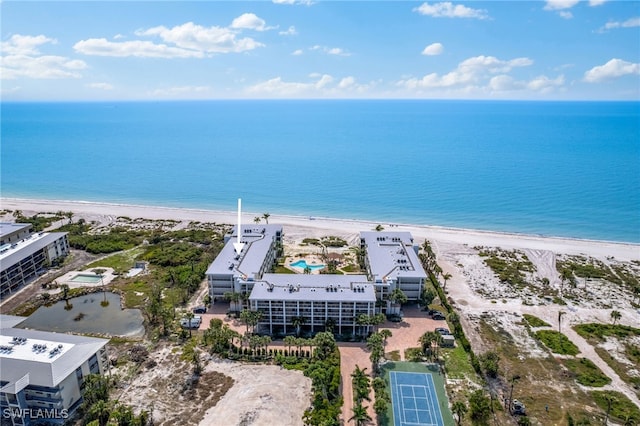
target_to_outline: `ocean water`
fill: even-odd
[[[273,101],[241,100],[236,101],[93,103],[1,103],[1,190],[4,197],[63,199],[234,210],[239,196],[246,211],[364,219],[384,223],[409,223],[640,243],[640,102],[531,102],[372,100],[301,100]]]

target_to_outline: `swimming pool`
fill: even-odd
[[[290,266],[299,268],[306,269],[307,267],[312,270],[317,270],[322,269],[326,266],[323,264],[307,264],[306,260],[302,259],[290,264]]]
[[[68,281],[75,282],[89,283],[93,284],[101,282],[101,281],[103,277],[102,275],[92,274],[77,274],[72,278]]]

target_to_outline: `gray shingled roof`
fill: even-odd
[[[360,233],[361,237],[366,242],[366,251],[371,272],[374,280],[395,279],[399,277],[426,278],[426,274],[413,247],[413,238],[409,232],[377,232],[368,231]]]

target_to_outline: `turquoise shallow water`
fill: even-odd
[[[3,197],[64,199],[234,210],[237,198],[242,197],[245,211],[368,219],[381,222],[400,222],[619,241],[640,242],[640,102],[548,102],[311,100],[307,101],[235,101],[132,103],[2,103],[1,108],[1,187]]]

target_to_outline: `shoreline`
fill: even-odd
[[[591,254],[597,256],[611,256],[623,260],[640,260],[640,243],[588,239],[461,228],[388,222],[376,222],[372,220],[278,214],[273,214],[269,216],[270,223],[281,223],[287,228],[293,228],[294,234],[305,232],[333,231],[356,235],[363,231],[371,230],[379,224],[383,226],[384,230],[405,231],[411,232],[416,240],[428,239],[443,242],[461,243],[471,246],[481,245],[508,248],[544,249],[567,254]],[[238,221],[236,211],[144,205],[80,200],[61,200],[0,197],[0,208],[5,209],[32,212],[47,212],[70,211],[79,216],[94,216],[111,217],[126,216],[132,218],[183,220],[234,224]],[[246,225],[253,225],[253,218],[263,214],[254,212],[242,212],[242,222]]]

